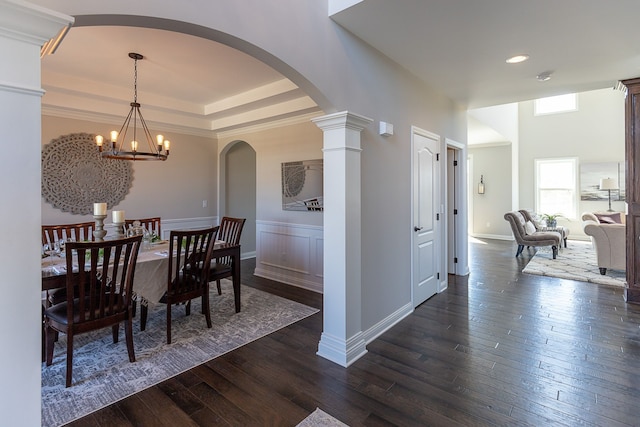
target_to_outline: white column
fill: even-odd
[[[2,134],[0,165],[0,176],[3,182],[0,186],[0,234],[3,242],[0,246],[3,302],[0,312],[0,336],[2,348],[0,355],[0,376],[4,390],[0,403],[1,425],[34,426],[41,424],[41,275],[40,270],[41,222],[41,97],[43,93],[40,80],[40,47],[74,19],[19,0],[0,0],[0,119]]]
[[[348,112],[340,112],[312,120],[324,133],[323,145],[324,159],[324,278],[323,297],[324,305],[323,330],[317,354],[342,366],[346,367],[366,353],[366,344],[363,338],[361,323],[362,314],[361,281],[361,147],[361,131],[373,120]]]

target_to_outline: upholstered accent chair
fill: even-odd
[[[552,250],[553,259],[556,259],[559,247],[562,241],[562,237],[560,233],[553,231],[538,231],[533,223],[527,221],[524,215],[519,211],[512,211],[504,214],[504,218],[510,225],[518,247],[515,257],[521,254],[525,246],[530,247],[551,246]]]
[[[597,255],[597,263],[601,274],[605,276],[607,269],[626,270],[626,228],[625,223],[609,222],[610,215],[586,212],[582,214],[583,225],[583,229],[586,234],[590,236]],[[613,219],[623,221],[624,215],[617,214]]]
[[[534,214],[527,210],[518,210],[524,217],[525,221],[529,221],[535,226],[536,230],[540,232],[545,231],[555,231],[561,234],[562,239],[564,243],[564,247],[567,248],[567,239],[570,233],[570,229],[566,227],[560,226],[556,226],[551,229],[539,223]]]

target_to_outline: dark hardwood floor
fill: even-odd
[[[322,328],[321,312],[70,424],[74,426],[294,426],[318,407],[351,426],[482,426],[489,425],[576,426],[639,426],[640,418],[640,306],[625,304],[621,289],[573,281],[521,274],[521,270],[534,253],[525,251],[520,259],[514,258],[515,242],[472,240],[470,247],[470,277],[451,277],[448,290],[429,299],[395,327],[367,346],[369,353],[346,369],[315,355]],[[251,276],[254,260],[243,261],[243,283],[319,308],[322,303],[321,295]]]

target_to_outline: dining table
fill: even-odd
[[[153,243],[148,247],[140,247],[136,264],[133,288],[135,299],[146,305],[152,306],[159,303],[167,288],[168,269],[170,258],[175,263],[175,256],[169,254],[169,241],[162,241],[157,243]],[[241,303],[240,284],[241,280],[240,257],[240,245],[228,243],[221,241],[215,241],[212,258],[230,257],[231,261],[235,309],[236,313],[241,312]],[[62,256],[50,256],[42,259],[42,291],[44,291],[66,287],[66,257]]]

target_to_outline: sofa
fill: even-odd
[[[601,274],[605,276],[607,269],[626,270],[626,226],[624,222],[624,216],[619,213],[609,213],[603,214],[587,212],[582,214],[582,223],[584,233],[590,236],[597,255],[597,264]]]
[[[536,247],[543,246],[551,246],[553,259],[556,259],[559,247],[562,241],[562,235],[554,231],[539,231],[531,221],[526,219],[522,212],[518,211],[512,211],[504,214],[504,218],[510,225],[518,247],[515,257],[518,257],[522,252],[525,246],[529,247],[532,246]]]

